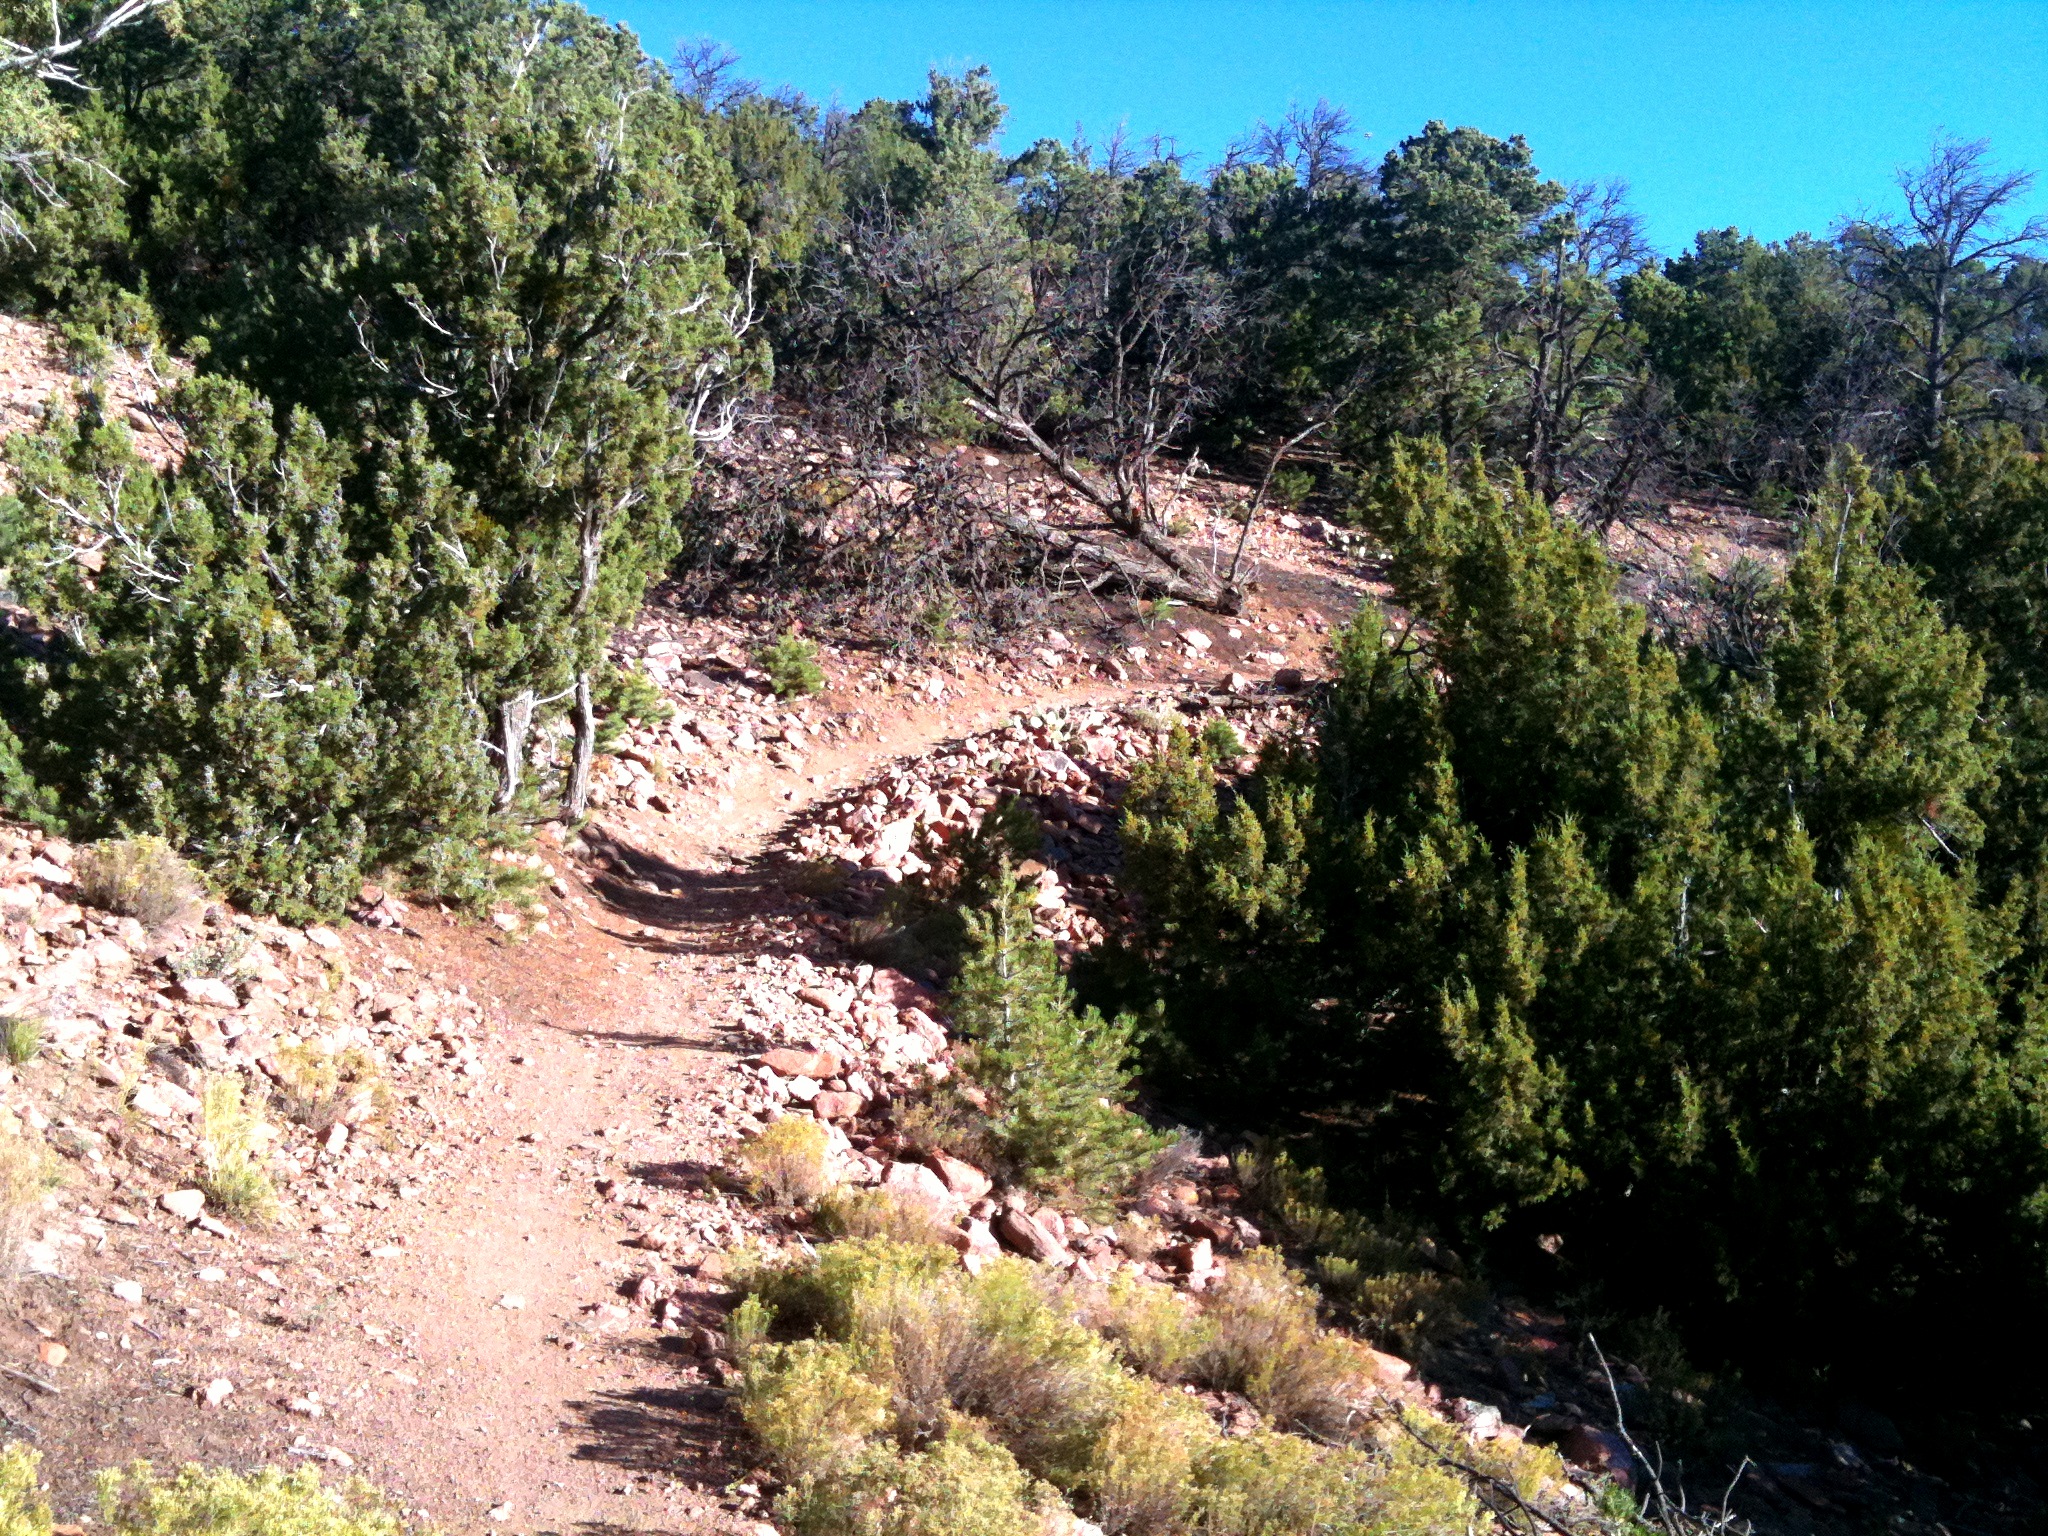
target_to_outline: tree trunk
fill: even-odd
[[[579,670],[575,683],[573,760],[564,805],[565,817],[572,820],[583,818],[588,807],[592,763],[595,752],[597,727],[590,676],[587,670]]]
[[[1169,570],[1161,570],[1134,559],[1102,543],[1056,528],[1049,528],[1020,514],[1001,509],[986,509],[986,515],[1006,529],[1113,580],[1139,597],[1164,597],[1232,616],[1241,611],[1245,589],[1218,581],[1203,583],[1190,581]]]
[[[501,780],[496,809],[501,812],[508,810],[516,799],[522,783],[525,752],[535,706],[535,693],[527,688],[505,700],[500,707]]]

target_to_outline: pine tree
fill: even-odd
[[[1126,1015],[1105,1019],[1095,1008],[1076,1009],[1051,942],[1034,936],[1031,898],[1004,865],[993,901],[967,913],[968,953],[951,991],[955,1024],[973,1044],[961,1068],[988,1096],[987,1128],[1007,1179],[1030,1187],[1064,1189],[1093,1204],[1124,1191],[1163,1144],[1127,1106],[1132,1093],[1136,1020]]]

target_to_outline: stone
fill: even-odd
[[[141,1305],[144,1299],[143,1290],[140,1284],[131,1280],[114,1281],[110,1287],[112,1295],[117,1299],[131,1305]]]
[[[1199,1238],[1191,1242],[1162,1249],[1156,1257],[1161,1264],[1192,1278],[1205,1276],[1215,1268],[1212,1246],[1207,1238]]]
[[[823,1049],[807,1050],[776,1048],[762,1054],[756,1061],[786,1078],[804,1077],[820,1081],[840,1076],[844,1064],[835,1052]]]
[[[1497,1407],[1466,1398],[1453,1399],[1449,1406],[1450,1415],[1474,1440],[1489,1440],[1498,1437],[1502,1422],[1501,1412]]]
[[[1618,1435],[1587,1424],[1574,1425],[1557,1446],[1559,1453],[1569,1462],[1587,1470],[1607,1474],[1625,1489],[1633,1486],[1633,1457],[1626,1442]]]
[[[986,1221],[970,1218],[963,1227],[948,1234],[948,1239],[960,1254],[964,1265],[971,1274],[979,1275],[983,1267],[1001,1257],[1002,1250]]]
[[[1273,681],[1277,686],[1290,691],[1298,690],[1305,685],[1306,679],[1304,672],[1300,669],[1292,667],[1283,667],[1275,670]]]
[[[1407,1381],[1414,1370],[1410,1362],[1367,1346],[1367,1353],[1376,1378],[1383,1384],[1398,1385]]]
[[[45,1340],[38,1347],[38,1361],[46,1367],[62,1367],[68,1359],[69,1351],[67,1346],[54,1340]]]
[[[496,1304],[499,1308],[507,1310],[523,1310],[527,1302],[523,1295],[508,1292],[500,1296]]]
[[[930,1151],[923,1154],[922,1161],[938,1178],[947,1192],[963,1201],[972,1202],[987,1196],[993,1188],[991,1179],[971,1164],[940,1151]]]
[[[234,1393],[235,1387],[229,1379],[224,1377],[217,1377],[208,1382],[199,1392],[200,1398],[210,1407],[219,1407]]]
[[[129,1102],[134,1109],[151,1119],[168,1119],[175,1116],[197,1114],[201,1107],[198,1097],[173,1083],[144,1079],[131,1093]]]
[[[860,1114],[866,1102],[860,1095],[848,1092],[836,1092],[820,1091],[810,1105],[813,1113],[819,1120],[832,1121],[852,1120]]]
[[[991,1232],[1004,1248],[1041,1263],[1061,1263],[1069,1258],[1062,1244],[1045,1231],[1027,1212],[1005,1208],[990,1224]]]
[[[201,1190],[194,1188],[166,1191],[160,1198],[159,1203],[165,1211],[189,1223],[197,1220],[204,1209],[205,1197]]]
[[[240,999],[231,986],[216,978],[194,977],[180,980],[173,989],[180,999],[210,1007],[232,1010],[241,1007]]]
[[[893,1162],[884,1177],[882,1187],[902,1198],[943,1207],[953,1206],[956,1202],[946,1183],[933,1170],[921,1162]]]
[[[1206,652],[1212,645],[1211,637],[1199,629],[1190,629],[1183,632],[1181,636],[1182,642],[1190,649],[1197,652]]]

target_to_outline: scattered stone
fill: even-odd
[[[68,1346],[53,1340],[45,1340],[40,1343],[38,1350],[38,1361],[45,1366],[54,1368],[63,1366],[68,1359],[69,1351]]]
[[[143,1289],[140,1283],[130,1280],[120,1280],[112,1283],[110,1289],[115,1298],[132,1306],[142,1304],[144,1299]]]
[[[526,1305],[526,1299],[522,1294],[508,1292],[500,1296],[496,1303],[496,1307],[507,1310],[522,1310]]]
[[[205,1206],[204,1192],[195,1188],[166,1191],[159,1199],[159,1203],[166,1212],[188,1223],[198,1220]]]
[[[224,1377],[215,1377],[198,1390],[198,1396],[209,1407],[220,1407],[236,1391],[232,1381]]]
[[[232,987],[217,978],[193,977],[180,980],[173,989],[177,996],[183,1000],[225,1010],[235,1010],[241,1006],[241,1001]]]

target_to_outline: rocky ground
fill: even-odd
[[[1264,1235],[1215,1148],[1190,1148],[1177,1171],[1108,1222],[1004,1197],[977,1168],[914,1150],[891,1129],[889,1104],[948,1071],[945,1008],[913,961],[879,966],[854,951],[895,888],[943,866],[952,845],[999,797],[1023,797],[1047,831],[1033,876],[1041,930],[1073,951],[1121,922],[1114,823],[1129,768],[1172,723],[1229,719],[1247,750],[1300,727],[1333,630],[1377,585],[1368,553],[1318,519],[1287,517],[1255,535],[1264,580],[1249,612],[1229,620],[1183,610],[1149,621],[1088,599],[1002,650],[921,663],[826,647],[824,693],[778,701],[751,660],[760,632],[652,605],[616,651],[672,700],[672,718],[635,727],[599,765],[599,805],[580,834],[547,825],[526,854],[536,893],[479,921],[369,887],[349,922],[297,930],[213,905],[154,933],[83,904],[74,849],[20,827],[0,827],[0,1015],[40,1020],[41,1053],[0,1073],[0,1115],[47,1145],[63,1176],[14,1233],[18,1273],[0,1306],[0,1430],[38,1445],[61,1519],[86,1514],[93,1470],[123,1461],[316,1462],[365,1474],[421,1519],[451,1531],[760,1532],[767,1500],[731,1414],[718,1342],[736,1249],[804,1246],[805,1223],[742,1194],[735,1150],[767,1122],[798,1113],[826,1123],[845,1178],[927,1202],[971,1267],[1006,1250],[1087,1279],[1125,1272],[1199,1291]],[[1563,1318],[1503,1300],[1422,1366],[1372,1351],[1368,1389],[1439,1413],[1447,1435],[1545,1435],[1590,1475],[1628,1465],[1605,1407],[1614,1392]],[[1876,1428],[1861,1438],[1808,1434],[1801,1457],[1749,1475],[1736,1504],[1778,1530],[2019,1526],[1911,1471]],[[258,1155],[277,1181],[279,1208],[258,1218],[202,1197],[205,1084],[233,1077],[265,1115]],[[1250,1408],[1219,1400],[1211,1410],[1235,1424]],[[1218,491],[1202,514],[1226,534]],[[26,357],[34,336],[0,333]]]

